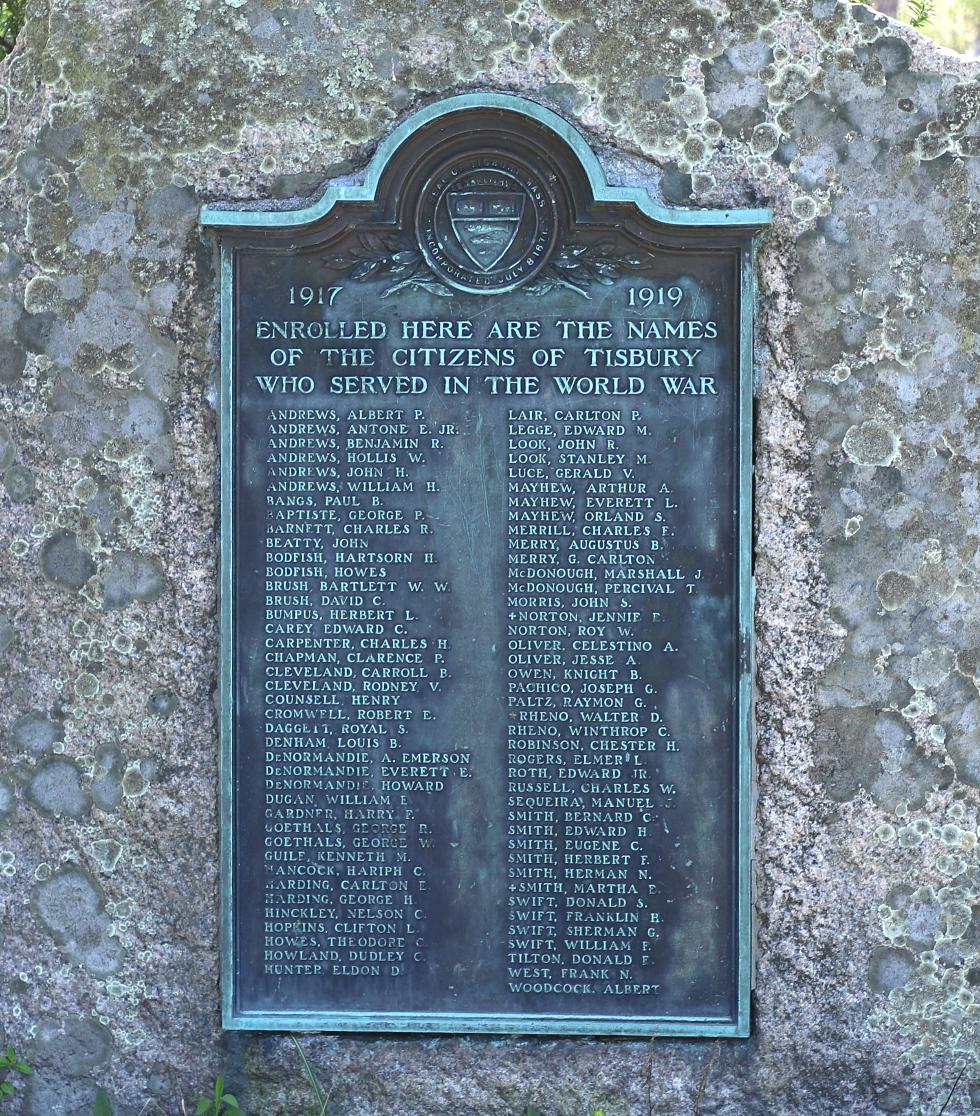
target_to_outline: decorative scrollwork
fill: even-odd
[[[358,238],[362,250],[321,258],[326,265],[345,274],[348,279],[361,282],[377,277],[389,278],[393,281],[382,290],[380,297],[385,298],[407,289],[423,290],[438,297],[451,298],[457,293],[430,270],[420,250],[400,238],[361,233]],[[624,256],[610,254],[608,243],[601,242],[592,244],[566,244],[557,251],[534,279],[519,288],[526,295],[539,296],[563,287],[591,300],[590,288],[594,285],[609,286],[624,272],[643,269],[651,264],[653,258],[647,253]]]
[[[453,290],[430,271],[419,249],[392,237],[385,238],[371,233],[361,233],[358,238],[363,251],[321,258],[327,266],[346,273],[348,279],[363,282],[375,277],[388,277],[393,280],[381,293],[380,297],[385,298],[405,289],[419,289],[440,297],[453,297]]]
[[[595,244],[565,245],[558,250],[535,279],[521,289],[529,295],[541,295],[558,288],[566,288],[587,299],[591,299],[590,287],[593,283],[609,287],[623,271],[637,270],[649,265],[653,258],[647,253],[623,257],[610,254],[608,243],[599,242]]]

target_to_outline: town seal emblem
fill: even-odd
[[[557,221],[553,197],[543,178],[517,160],[496,154],[458,157],[442,167],[424,184],[418,203],[415,223],[419,246],[426,261],[439,278],[456,289],[476,293],[503,292],[514,288],[532,277],[545,265],[557,238]]]

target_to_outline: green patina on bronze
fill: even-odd
[[[200,223],[221,236],[222,385],[221,406],[222,466],[222,641],[223,1016],[228,1028],[262,1029],[630,1035],[747,1036],[751,967],[750,862],[751,858],[752,668],[754,594],[752,576],[752,384],[756,238],[772,218],[769,209],[701,210],[665,207],[643,190],[609,186],[595,156],[578,131],[557,114],[534,103],[506,94],[467,94],[434,103],[410,117],[379,146],[359,186],[330,186],[313,204],[288,210],[203,208]],[[235,825],[237,796],[248,774],[240,773],[235,742],[239,715],[236,656],[252,654],[239,644],[234,610],[237,526],[235,517],[238,453],[235,442],[238,416],[236,360],[240,302],[247,292],[236,290],[236,253],[252,245],[289,254],[317,241],[318,229],[345,205],[366,208],[385,199],[378,192],[390,165],[411,148],[413,137],[439,123],[468,135],[491,123],[496,113],[525,120],[532,136],[540,128],[561,140],[568,158],[577,160],[593,202],[637,211],[672,244],[681,265],[685,243],[694,250],[735,252],[738,319],[733,324],[737,365],[738,460],[732,464],[737,483],[738,562],[737,721],[736,823],[732,869],[737,879],[736,947],[737,1009],[730,1021],[638,1015],[603,1018],[582,1009],[581,1018],[552,1011],[503,1013],[335,1010],[328,1001],[309,1011],[258,1009],[240,1005],[240,966],[254,963],[254,954],[242,955],[239,940],[242,929],[236,889],[240,837]],[[386,190],[397,193],[402,184],[389,176]],[[438,270],[420,283],[436,284],[442,278]],[[494,290],[499,295],[520,285],[520,280]],[[709,816],[712,806],[703,802],[700,810]],[[427,312],[439,315],[441,308],[434,304]],[[423,145],[440,142],[427,137]],[[697,799],[696,786],[687,791]]]

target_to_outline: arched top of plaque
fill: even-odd
[[[769,209],[712,210],[665,207],[643,189],[611,186],[585,138],[562,117],[536,103],[507,94],[475,93],[446,98],[414,113],[379,145],[360,184],[329,185],[317,201],[300,209],[231,209],[203,206],[201,225],[221,231],[222,238],[275,249],[330,246],[356,223],[366,250],[348,261],[352,270],[391,275],[392,287],[433,283],[433,292],[491,294],[526,286],[530,294],[576,280],[599,281],[629,265],[631,245],[730,247],[746,243],[772,219]],[[602,230],[617,232],[615,252],[602,238]]]

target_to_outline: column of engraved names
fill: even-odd
[[[661,647],[649,637],[650,626],[662,618],[649,601],[672,588],[680,574],[665,563],[669,521],[669,485],[651,482],[644,455],[634,449],[641,410],[570,407],[508,411],[508,732],[509,988],[514,992],[621,995],[655,993],[659,988],[643,970],[655,962],[662,918],[649,850],[674,787],[656,781],[650,759],[675,749],[642,668]]]
[[[422,693],[433,678],[447,679],[448,643],[428,634],[421,566],[436,564],[430,519],[420,504],[420,492],[438,493],[438,483],[421,477],[442,443],[429,437],[423,411],[354,407],[339,409],[273,409],[268,414],[264,620],[265,794],[265,971],[277,975],[321,975],[358,980],[399,975],[425,962],[426,873],[422,851],[432,841],[419,802],[443,790],[451,773],[439,757],[413,750],[418,723],[434,716]]]

